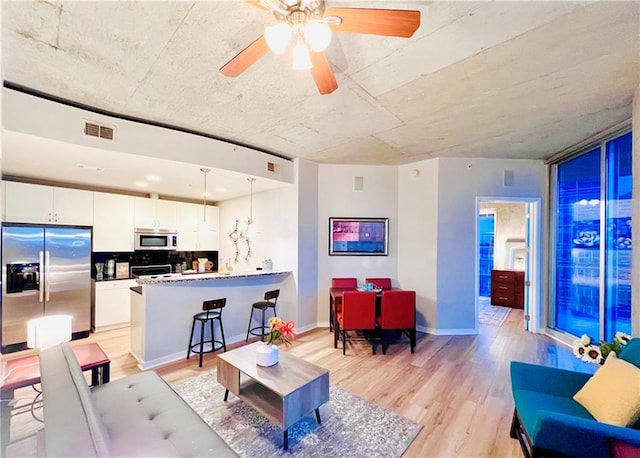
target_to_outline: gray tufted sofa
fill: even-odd
[[[238,456],[155,372],[143,372],[89,389],[73,352],[67,344],[61,344],[40,352],[40,363],[45,419],[43,450],[39,452],[49,457],[111,457],[196,457],[200,456],[217,457]]]

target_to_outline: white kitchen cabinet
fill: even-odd
[[[167,229],[172,231],[176,230],[176,202],[164,200],[138,197],[135,197],[135,228],[148,228]]]
[[[6,185],[5,200],[5,221],[10,222],[89,226],[93,225],[93,192],[88,191],[8,181]]]
[[[203,205],[179,202],[177,204],[177,211],[178,251],[214,251],[219,249],[219,211],[218,207],[207,205],[206,210],[206,215],[207,225],[216,231],[204,234],[196,230],[202,226],[204,220]]]
[[[199,238],[196,229],[202,222],[203,214],[202,206],[201,205],[179,202],[177,204],[177,233],[178,231],[177,248],[178,251],[197,251]]]
[[[104,331],[129,326],[131,318],[131,294],[130,287],[137,286],[137,280],[114,280],[112,281],[98,281],[94,282],[94,310],[92,324],[94,332]]]
[[[134,251],[134,197],[130,196],[115,194],[95,192],[94,197],[93,251],[108,251],[112,252],[123,251]]]
[[[218,207],[212,206],[206,206],[206,212],[207,216],[206,220],[209,227],[215,230],[214,231],[203,233],[198,233],[199,241],[199,250],[204,251],[214,251],[219,249],[219,238],[220,234],[219,221],[219,211]]]

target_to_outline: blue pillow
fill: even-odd
[[[632,338],[626,346],[621,350],[619,355],[616,355],[620,358],[640,368],[640,338]]]

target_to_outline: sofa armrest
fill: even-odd
[[[556,396],[565,397],[571,397],[581,389],[584,385],[592,376],[592,374],[572,371],[557,368],[526,363],[515,361],[511,361],[511,382],[512,390],[525,390],[544,393]]]
[[[536,447],[555,451],[573,456],[610,456],[611,441],[616,440],[640,448],[640,431],[629,427],[621,427],[603,423],[597,421],[549,411],[540,411],[537,423],[529,433]]]
[[[64,457],[78,456],[91,457],[111,457],[110,440],[94,404],[91,393],[82,373],[81,368],[72,350],[67,344],[64,343],[42,350],[39,355],[45,421],[44,436],[45,452],[47,456]]]

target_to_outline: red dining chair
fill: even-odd
[[[357,290],[357,278],[349,277],[342,277],[340,278],[332,278],[331,283],[331,288],[342,289],[350,289]],[[332,332],[335,318],[334,314],[341,309],[341,304],[340,299],[334,300],[333,296],[330,296],[330,315],[329,319],[330,329]]]
[[[391,279],[389,278],[366,278],[364,283],[371,283],[373,284],[375,289],[378,289],[387,290],[392,288]]]
[[[332,288],[355,289],[357,288],[357,278],[332,278],[331,283]]]
[[[343,355],[346,355],[346,342],[347,340],[346,331],[355,330],[366,330],[373,331],[376,326],[375,308],[376,306],[376,292],[346,291],[343,294],[342,306],[341,311],[337,312],[336,326],[334,338],[334,348],[337,348],[337,336],[341,333],[343,348]],[[371,335],[372,353],[375,354],[375,339]]]
[[[388,291],[383,290],[381,298],[380,313],[376,320],[382,335],[382,344],[383,354],[386,354],[387,343],[385,337],[385,330],[395,330],[403,334],[407,335],[410,341],[411,353],[414,353],[416,342],[416,328],[415,324],[416,308],[416,295],[415,291],[396,290]]]

